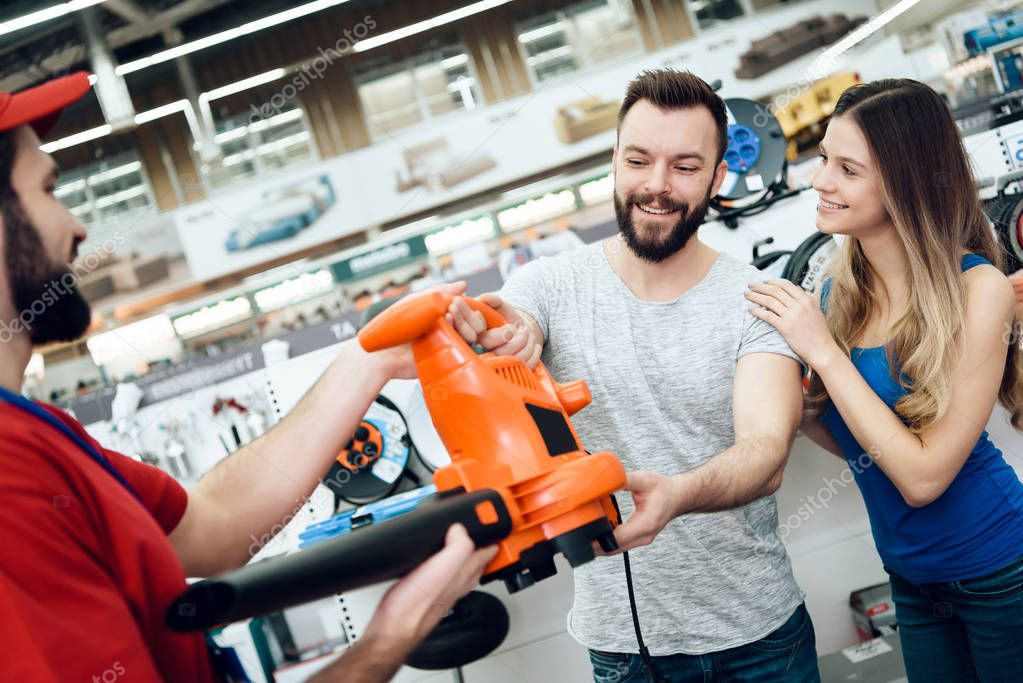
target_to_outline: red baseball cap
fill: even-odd
[[[89,75],[87,71],[79,71],[15,93],[0,92],[0,132],[11,130],[25,124],[31,125],[41,140],[49,133],[56,123],[62,110],[86,94],[90,90]]]

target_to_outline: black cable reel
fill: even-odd
[[[984,203],[984,209],[1002,247],[1003,265],[1003,272],[1008,275],[1012,274],[1023,268],[1023,193],[1006,194],[1003,185],[997,195]],[[1018,174],[1023,176],[1023,172],[1017,172],[1001,180],[999,184],[1003,183],[1008,184],[1012,176]]]
[[[778,121],[764,104],[745,98],[726,98],[725,102],[729,120],[727,146],[724,158],[728,165],[728,171],[721,188],[710,204],[719,218],[728,228],[737,229],[739,218],[760,213],[779,200],[796,194],[803,189],[791,190],[787,184],[786,139]]]

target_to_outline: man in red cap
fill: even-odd
[[[53,160],[38,148],[62,109],[84,95],[91,86],[83,71],[13,95],[0,92],[0,389],[0,627],[5,656],[0,659],[0,680],[37,682],[118,680],[201,683],[218,679],[201,635],[173,633],[163,625],[166,607],[186,587],[185,576],[208,576],[247,563],[252,538],[265,538],[308,497],[387,380],[415,375],[410,355],[405,349],[367,353],[352,340],[295,409],[275,428],[219,464],[190,492],[159,470],[102,447],[70,415],[20,396],[22,379],[34,345],[80,338],[90,323],[90,309],[67,274],[86,229],[53,194],[58,174]],[[444,549],[390,589],[362,637],[336,662],[315,677],[315,681],[375,682],[389,680],[417,643],[431,631],[449,606],[475,584],[494,549],[477,550],[461,526],[450,529]]]

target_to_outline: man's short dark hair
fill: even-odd
[[[727,146],[727,133],[728,125],[726,108],[723,100],[704,80],[690,72],[664,68],[644,71],[629,83],[626,94],[618,113],[617,127],[619,135],[622,123],[627,113],[637,101],[647,100],[662,110],[675,110],[702,106],[708,109],[718,129],[718,154],[715,165],[723,159]]]

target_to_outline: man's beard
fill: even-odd
[[[10,330],[26,329],[34,346],[54,342],[69,342],[80,338],[88,328],[91,318],[90,307],[77,289],[78,277],[67,266],[56,266],[46,260],[46,252],[38,231],[26,215],[16,194],[12,192],[0,200],[3,219],[4,251],[8,282],[17,318],[7,322]]]
[[[620,232],[627,246],[637,257],[652,263],[662,262],[680,251],[701,226],[707,213],[710,199],[710,187],[702,202],[691,211],[688,202],[676,203],[669,199],[662,198],[660,202],[666,205],[657,208],[680,211],[680,219],[667,230],[666,236],[657,235],[645,238],[640,236],[632,219],[632,208],[638,204],[653,205],[658,201],[654,195],[644,194],[629,195],[623,204],[616,191],[614,195],[614,206]]]

